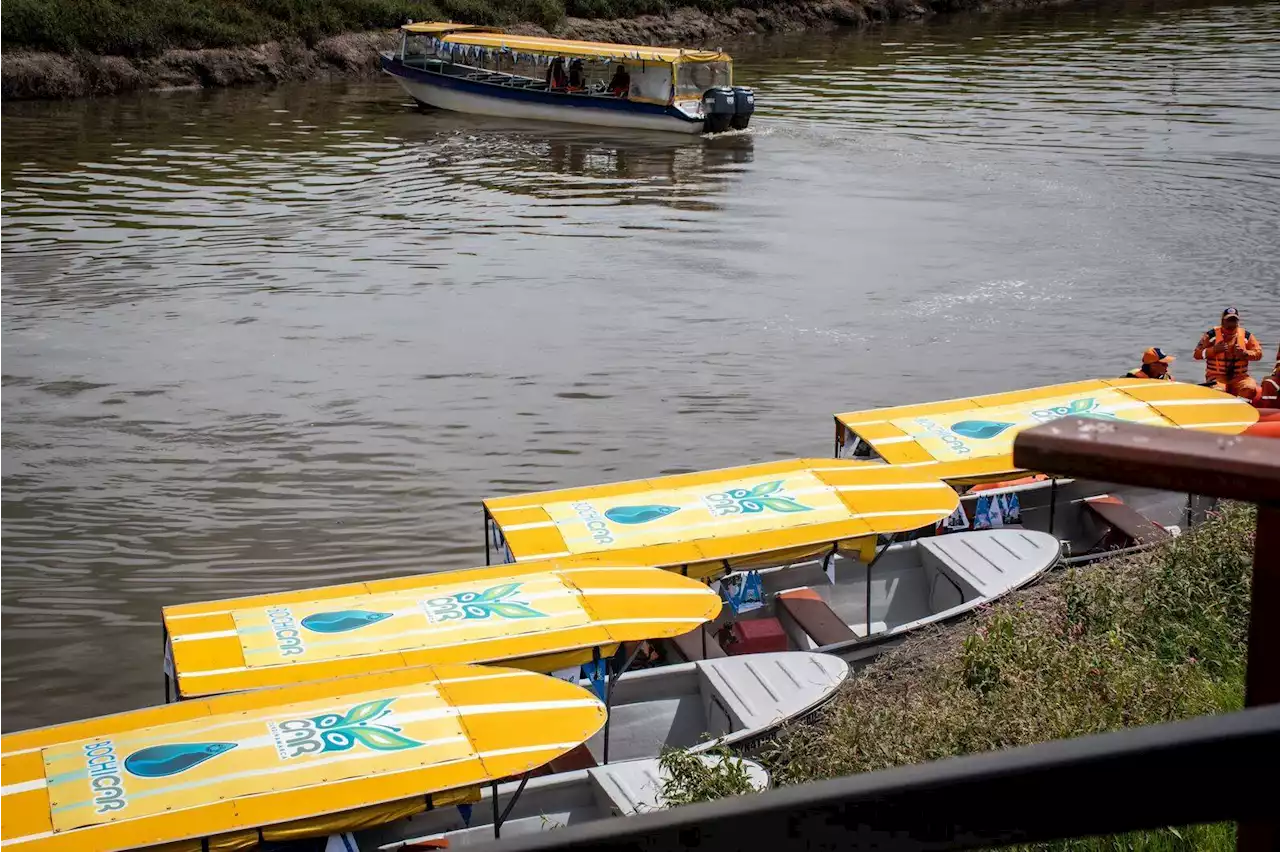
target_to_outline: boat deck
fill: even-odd
[[[458,79],[510,89],[545,92],[569,96],[614,101],[627,99],[616,95],[606,88],[583,90],[573,90],[566,88],[550,88],[545,80],[504,72],[492,71],[424,56],[420,57],[394,57],[405,67]]]

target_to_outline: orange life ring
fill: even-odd
[[[1261,420],[1245,430],[1243,434],[1253,437],[1257,437],[1280,438],[1280,417],[1275,417],[1264,420]]]
[[[1049,476],[1042,474],[1035,474],[1016,479],[990,483],[984,483],[976,485],[970,488],[968,493],[975,493],[1034,483],[1047,480]]]

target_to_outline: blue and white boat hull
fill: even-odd
[[[395,59],[383,56],[382,67],[416,102],[438,108],[458,112],[507,118],[551,121],[599,126],[696,134],[704,132],[704,122],[701,117],[687,115],[676,107],[634,102],[624,99],[562,94],[512,88],[445,75],[406,66]]]

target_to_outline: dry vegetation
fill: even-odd
[[[1241,706],[1255,512],[1250,507],[1230,507],[1214,520],[1168,546],[1137,557],[1100,563],[1083,571],[1062,573],[981,614],[977,620],[924,637],[891,653],[855,676],[823,715],[783,732],[768,748],[764,758],[776,784],[792,784],[983,751],[1227,711]],[[1107,849],[1227,849],[1233,845],[1234,828],[1219,824],[1062,844],[1054,848]]]

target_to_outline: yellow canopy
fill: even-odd
[[[18,852],[98,852],[162,846],[165,852],[212,850],[246,850],[265,840],[292,840],[373,826],[435,807],[478,799],[478,786],[541,766],[590,738],[605,722],[605,708],[592,694],[571,683],[516,669],[437,665],[183,702],[6,735],[0,742],[3,777],[0,830],[4,846]]]
[[[466,31],[473,32],[502,32],[501,28],[485,26],[444,22],[419,22],[401,26],[402,31],[409,33],[427,35],[434,35],[438,36],[446,33]]]
[[[497,525],[504,545],[518,563],[542,557],[574,557],[574,564],[602,561],[641,564],[676,570],[696,578],[712,577],[737,568],[784,564],[817,555],[835,545],[862,547],[862,540],[882,534],[919,528],[949,516],[959,501],[953,489],[931,475],[881,465],[839,460],[799,459],[619,483],[491,499],[483,503],[491,524]]]
[[[1019,472],[1012,460],[1012,442],[1021,429],[1065,416],[1082,416],[1237,434],[1257,421],[1257,411],[1242,399],[1202,386],[1167,381],[1124,378],[1076,382],[984,396],[837,414],[837,434],[842,444],[849,440],[840,426],[867,442],[885,461],[893,465],[908,465],[922,475],[932,475],[954,483],[981,482]]]
[[[720,51],[704,51],[559,39],[505,34],[487,29],[467,28],[434,22],[403,25],[402,30],[409,33],[436,35],[445,43],[552,56],[648,61],[669,63],[730,61],[730,56]]]
[[[653,568],[603,566],[563,567],[550,562],[534,562],[432,574],[165,608],[164,619],[180,696],[186,698],[429,663],[481,663],[506,661],[529,670],[549,672],[587,662],[597,647],[612,652],[619,642],[671,637],[688,632],[719,614],[720,598],[702,583]]]

